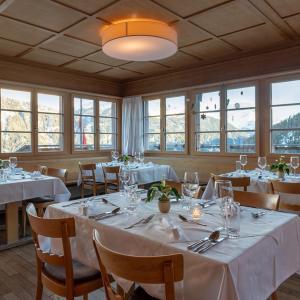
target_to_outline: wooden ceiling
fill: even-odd
[[[212,63],[249,55],[254,53],[268,51],[275,48],[288,46],[300,43],[300,0],[177,0],[0,0],[0,55],[15,57],[22,60],[54,66],[62,70],[71,70],[75,72],[84,72],[96,77],[103,77],[118,81],[128,81],[155,75]],[[143,17],[159,19],[173,25],[178,33],[179,51],[172,57],[157,62],[132,62],[113,59],[105,55],[101,50],[101,41],[98,32],[102,25],[121,19],[130,17]]]

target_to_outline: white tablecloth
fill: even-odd
[[[194,253],[187,250],[187,244],[207,236],[208,232],[219,226],[223,221],[216,205],[209,207],[206,211],[212,213],[202,215],[201,221],[209,226],[205,227],[180,222],[177,213],[183,212],[180,204],[174,203],[169,214],[158,214],[157,203],[153,202],[149,204],[141,203],[135,216],[127,216],[126,213],[99,221],[88,218],[79,214],[78,206],[63,207],[63,203],[50,206],[46,212],[47,217],[67,217],[74,216],[76,225],[76,237],[72,241],[72,250],[74,258],[87,265],[93,267],[97,266],[96,258],[92,243],[92,229],[97,228],[100,232],[103,243],[114,250],[133,255],[158,255],[174,253],[182,253],[184,257],[184,282],[177,287],[176,299],[197,300],[230,300],[260,300],[265,299],[284,281],[298,270],[300,265],[300,218],[296,215],[279,212],[268,211],[266,215],[258,219],[252,218],[251,214],[252,208],[244,208],[241,217],[241,238],[234,240],[227,239],[203,254]],[[150,223],[146,225],[137,226],[129,230],[123,229],[143,216],[147,216],[154,212],[157,213]],[[90,213],[94,213],[102,211],[110,211],[113,207],[100,201],[95,201]],[[105,197],[121,207],[127,206],[127,202],[117,193]],[[156,297],[162,298],[160,286],[143,285],[147,292]],[[59,252],[59,244],[52,242],[52,248],[55,252]],[[120,282],[123,287],[129,287]]]
[[[0,182],[0,204],[8,204],[6,203],[21,201],[37,197],[55,195],[55,200],[59,202],[70,200],[69,199],[71,195],[62,180],[58,178],[47,176],[42,176],[38,179],[33,179],[28,175],[24,180],[20,175],[16,175],[10,179],[5,182]]]
[[[132,172],[137,172],[137,176],[138,184],[146,184],[162,180],[163,179],[168,179],[176,181],[179,181],[175,171],[171,166],[167,165],[162,165],[149,163],[142,165],[132,165],[128,166],[128,170]],[[104,177],[103,173],[102,166],[111,166],[111,163],[100,163],[96,165],[96,171],[95,173],[97,182],[104,182]],[[81,183],[81,176],[79,172],[78,182],[77,180],[78,185],[82,184]]]
[[[234,172],[223,174],[221,176],[235,177],[246,176],[250,177],[250,185],[247,189],[247,191],[261,193],[272,193],[271,185],[270,180],[277,179],[277,176],[270,172],[265,171],[260,179],[261,172],[257,170],[247,171],[245,174]],[[207,200],[212,199],[214,191],[214,184],[212,179],[210,179],[204,192],[202,198]],[[299,195],[280,194],[280,201],[291,203],[299,203],[300,199],[299,200]],[[298,182],[300,185],[300,178],[298,175],[297,177],[291,176],[286,176],[285,181],[288,182]]]

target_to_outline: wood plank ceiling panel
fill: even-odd
[[[300,1],[298,0],[265,0],[281,17],[285,17],[296,14],[300,13]]]
[[[101,71],[109,69],[110,67],[106,65],[89,61],[85,60],[78,60],[67,65],[66,68],[70,68],[71,69],[85,72],[90,73],[97,73]]]

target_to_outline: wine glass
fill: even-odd
[[[140,161],[140,152],[135,152],[134,155],[134,161],[137,165]]]
[[[144,162],[144,153],[142,152],[140,152],[139,159],[140,162],[143,166]]]
[[[119,159],[119,152],[117,151],[111,151],[112,159],[115,164],[116,164],[118,159]]]
[[[232,185],[231,181],[227,180],[217,180],[215,181],[214,192],[214,198],[218,204],[222,213],[224,213],[224,208],[226,203],[234,201],[233,200],[233,192]]]
[[[17,157],[9,157],[9,166],[11,170],[11,171],[14,175],[15,172],[15,169],[17,165]]]
[[[240,161],[243,168],[243,171],[245,171],[245,167],[247,164],[247,155],[240,155]]]
[[[265,156],[263,157],[258,157],[258,166],[261,170],[261,174],[262,174],[267,165],[267,161]]]
[[[199,181],[198,172],[185,172],[184,177],[184,188],[187,192],[190,198],[193,198],[199,187]]]
[[[294,176],[296,176],[296,170],[299,166],[299,157],[297,156],[292,156],[290,159],[290,164],[291,166],[294,170]]]
[[[120,170],[119,177],[120,181],[122,185],[122,187],[121,194],[124,195],[124,191],[127,189],[125,187],[127,186],[130,180],[130,174],[129,170],[127,170],[123,168]]]

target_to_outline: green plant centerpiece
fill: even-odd
[[[119,159],[119,161],[124,163],[124,165],[127,165],[129,161],[129,156],[124,154],[125,155],[121,155]]]
[[[166,184],[165,181],[161,181],[160,183],[156,183],[152,185],[151,186],[147,193],[146,203],[151,201],[155,198],[157,197],[158,199],[158,206],[161,213],[168,213],[170,209],[170,197],[175,197],[177,201],[181,197],[176,189],[177,188],[171,187],[172,186]]]
[[[276,172],[279,179],[284,179],[286,173],[287,174],[289,175],[290,170],[288,165],[284,160],[284,156],[281,156],[279,160],[280,161],[276,160],[271,166],[271,171]]]

